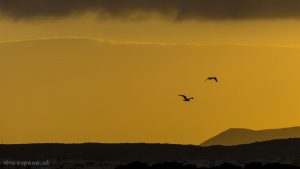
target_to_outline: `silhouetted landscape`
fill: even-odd
[[[148,165],[145,163],[140,162],[136,161],[138,162],[133,162],[126,165],[122,165],[115,168],[118,169],[298,169],[299,167],[293,165],[276,163],[265,164],[259,163],[250,163],[243,166],[231,164],[232,163],[224,163],[221,165],[213,167],[198,167],[195,165],[189,164],[185,164],[174,162],[165,162],[152,165]]]
[[[300,139],[284,139],[280,140],[275,140],[235,146],[215,146],[205,147],[190,145],[158,144],[146,144],[142,143],[134,144],[100,144],[96,143],[76,144],[40,144],[0,145],[0,159],[7,160],[49,160],[51,165],[55,166],[60,165],[71,165],[78,164],[82,165],[89,163],[99,167],[113,168],[117,166],[123,165],[123,168],[126,168],[126,164],[136,161],[140,161],[148,164],[152,164],[166,162],[174,162],[190,164],[199,167],[213,167],[221,165],[224,163],[230,163],[242,166],[254,162],[259,162],[264,164],[273,163],[280,163],[300,166]]]
[[[300,0],[26,0],[0,0],[0,120],[0,169],[300,169],[300,19]]]

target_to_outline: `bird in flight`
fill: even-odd
[[[191,99],[195,99],[193,97],[189,97],[189,99],[187,96],[183,95],[178,95],[182,97],[183,97],[183,101],[187,101],[185,102],[191,101]]]
[[[205,80],[207,81],[208,80],[214,80],[215,82],[219,82],[218,81],[217,77],[209,77]]]

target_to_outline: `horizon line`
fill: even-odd
[[[213,43],[208,44],[198,43],[180,43],[174,42],[176,43],[168,42],[147,41],[139,41],[117,40],[106,38],[94,38],[82,36],[54,36],[52,37],[44,37],[27,39],[13,40],[8,40],[0,41],[0,44],[21,43],[24,42],[45,41],[50,40],[87,40],[114,45],[131,45],[152,46],[179,46],[204,47],[217,46],[219,47],[224,46],[224,47],[228,46],[245,47],[257,47],[276,48],[299,48],[300,50],[300,44],[298,45],[290,45],[270,44],[256,44],[236,43],[219,43],[211,44]]]

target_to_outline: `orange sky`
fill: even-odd
[[[1,143],[65,142],[149,142],[191,144],[198,144],[222,131],[232,127],[256,129],[275,128],[297,126],[300,121],[300,70],[299,66],[300,62],[300,22],[296,20],[262,20],[240,21],[191,21],[175,22],[158,19],[142,21],[100,20],[88,15],[83,17],[38,21],[8,21],[4,18],[0,22],[0,75],[1,79],[0,88],[0,116],[3,121],[0,125]],[[182,102],[178,94],[185,94],[196,97],[194,101],[187,103]],[[220,83],[204,82],[205,78],[214,74],[220,78]]]

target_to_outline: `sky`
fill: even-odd
[[[98,142],[117,143],[132,142],[191,144],[199,144],[209,138],[229,128],[267,129],[299,126],[300,118],[300,77],[299,73],[300,53],[300,24],[298,8],[300,4],[297,0],[165,0],[109,0],[88,1],[80,0],[0,0],[0,75],[1,79],[0,116],[5,121],[0,124],[1,143],[76,142]],[[178,94],[185,94],[196,98],[188,103],[182,101]],[[217,76],[220,82],[204,82],[208,76]]]

